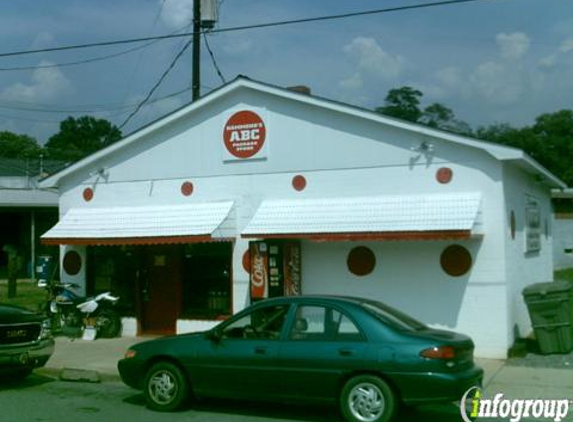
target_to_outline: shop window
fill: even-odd
[[[374,269],[376,265],[376,260],[375,256],[373,252],[370,248],[364,246],[360,246],[352,249],[349,253],[347,259],[347,266],[349,271],[353,274],[357,276],[365,276],[371,273]]]
[[[185,246],[183,270],[182,301],[182,317],[215,319],[228,316],[232,313],[232,297],[231,293],[232,279],[231,275],[232,247],[232,242],[220,242],[216,243],[206,243],[190,244]]]
[[[136,316],[136,308],[137,274],[142,272],[138,268],[139,262],[138,248],[130,246],[95,246],[87,248],[87,291],[88,295],[94,295],[109,291],[120,299],[115,306],[123,316]]]
[[[470,252],[464,247],[460,245],[450,245],[441,254],[440,262],[443,270],[449,275],[455,277],[461,276],[465,274],[470,270],[472,263],[472,258]]]

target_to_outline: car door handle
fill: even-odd
[[[267,347],[258,346],[260,347],[255,347],[254,350],[255,354],[259,354],[263,355],[267,354]]]
[[[348,349],[342,348],[344,349],[339,349],[339,355],[344,356],[352,356],[355,354],[355,350],[353,349]]]

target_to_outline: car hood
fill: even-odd
[[[36,313],[25,308],[13,305],[0,304],[0,324],[26,323],[29,322],[39,322],[44,318]]]

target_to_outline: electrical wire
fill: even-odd
[[[135,109],[118,127],[121,130],[138,112],[142,107],[149,99],[174,67],[177,62],[186,50],[192,43],[192,39],[190,39],[183,47],[174,58],[168,67],[161,76],[151,89],[143,100],[139,103]]]
[[[205,44],[211,59],[213,66],[222,82],[223,84],[227,83],[223,75],[212,51],[208,42],[208,38],[207,34],[204,34],[203,36]]]
[[[427,8],[466,3],[492,1],[500,1],[498,0],[447,0],[436,2],[396,7],[341,14],[289,20],[224,28],[215,29],[201,32],[203,34],[208,32],[213,33],[222,33],[246,30],[281,26],[313,22],[342,19],[362,16],[395,12],[400,11]],[[136,38],[121,40],[106,41],[93,43],[72,45],[32,50],[24,50],[4,53],[0,53],[0,57],[7,57],[61,51],[90,48],[125,44],[155,40],[161,40],[193,36],[192,32],[177,34],[170,34],[158,36]]]

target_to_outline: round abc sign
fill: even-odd
[[[244,110],[236,113],[231,116],[226,123],[223,134],[224,143],[229,153],[238,158],[249,158],[254,156],[260,151],[264,144],[266,136],[266,129],[263,121],[259,115],[252,111]]]

